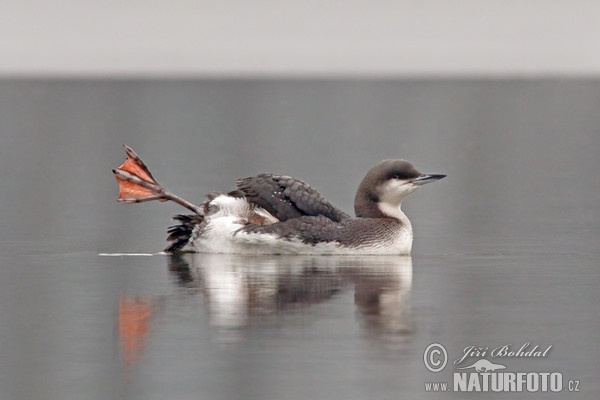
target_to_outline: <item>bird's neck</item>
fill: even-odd
[[[410,226],[411,224],[408,218],[401,209],[401,204],[392,204],[384,202],[377,203],[377,207],[384,216],[384,217],[393,218],[397,220],[403,224],[403,225]]]
[[[359,190],[356,194],[354,204],[355,214],[357,218],[384,218],[385,216],[378,206],[377,204],[377,200],[374,195]]]
[[[378,199],[373,196],[363,192],[357,192],[354,205],[356,217],[361,218],[394,218],[404,223],[408,222],[408,218],[406,216],[401,210],[400,203],[396,204],[392,204],[384,201],[378,201]]]

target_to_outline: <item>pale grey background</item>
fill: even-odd
[[[0,75],[64,75],[193,76],[304,76],[308,75],[385,76],[533,76],[598,75],[600,68],[600,5],[597,1],[574,0],[529,0],[482,1],[478,0],[318,1],[287,2],[275,1],[207,1],[183,0],[174,2],[158,1],[89,1],[59,0],[51,2],[26,0],[0,2]]]

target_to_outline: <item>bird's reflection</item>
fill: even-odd
[[[209,304],[211,323],[218,328],[242,327],[263,316],[309,306],[327,301],[342,291],[354,289],[354,300],[359,321],[370,334],[405,337],[412,333],[413,329],[408,298],[412,285],[412,259],[407,256],[392,257],[388,256],[267,256],[253,257],[233,255],[203,254],[172,255],[168,259],[168,265],[178,284],[204,296]]]
[[[219,340],[229,342],[242,340],[247,327],[268,324],[274,316],[293,313],[297,310],[306,310],[317,304],[330,301],[337,296],[352,290],[357,319],[366,334],[378,343],[396,343],[413,336],[413,325],[411,311],[408,299],[412,285],[412,259],[407,256],[392,257],[388,256],[255,256],[204,254],[167,255],[168,268],[177,285],[191,296],[201,296],[207,306],[210,324],[218,333]],[[148,296],[121,296],[119,303],[118,322],[119,338],[122,360],[129,365],[136,364],[143,350],[147,335],[156,321],[152,314],[159,311],[164,312],[164,307],[154,307],[159,303],[169,302],[169,296],[152,297]]]

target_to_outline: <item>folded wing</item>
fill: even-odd
[[[335,222],[339,222],[351,217],[331,204],[315,190],[303,181],[287,176],[272,174],[261,174],[237,180],[237,187],[249,201],[258,205],[270,213],[280,221],[284,221],[304,216],[323,216]]]

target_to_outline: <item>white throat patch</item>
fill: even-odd
[[[418,187],[407,180],[389,180],[380,188],[380,192],[378,206],[382,213],[390,217],[396,218],[404,222],[407,220],[406,216],[401,210],[401,203],[406,196],[418,189]]]

